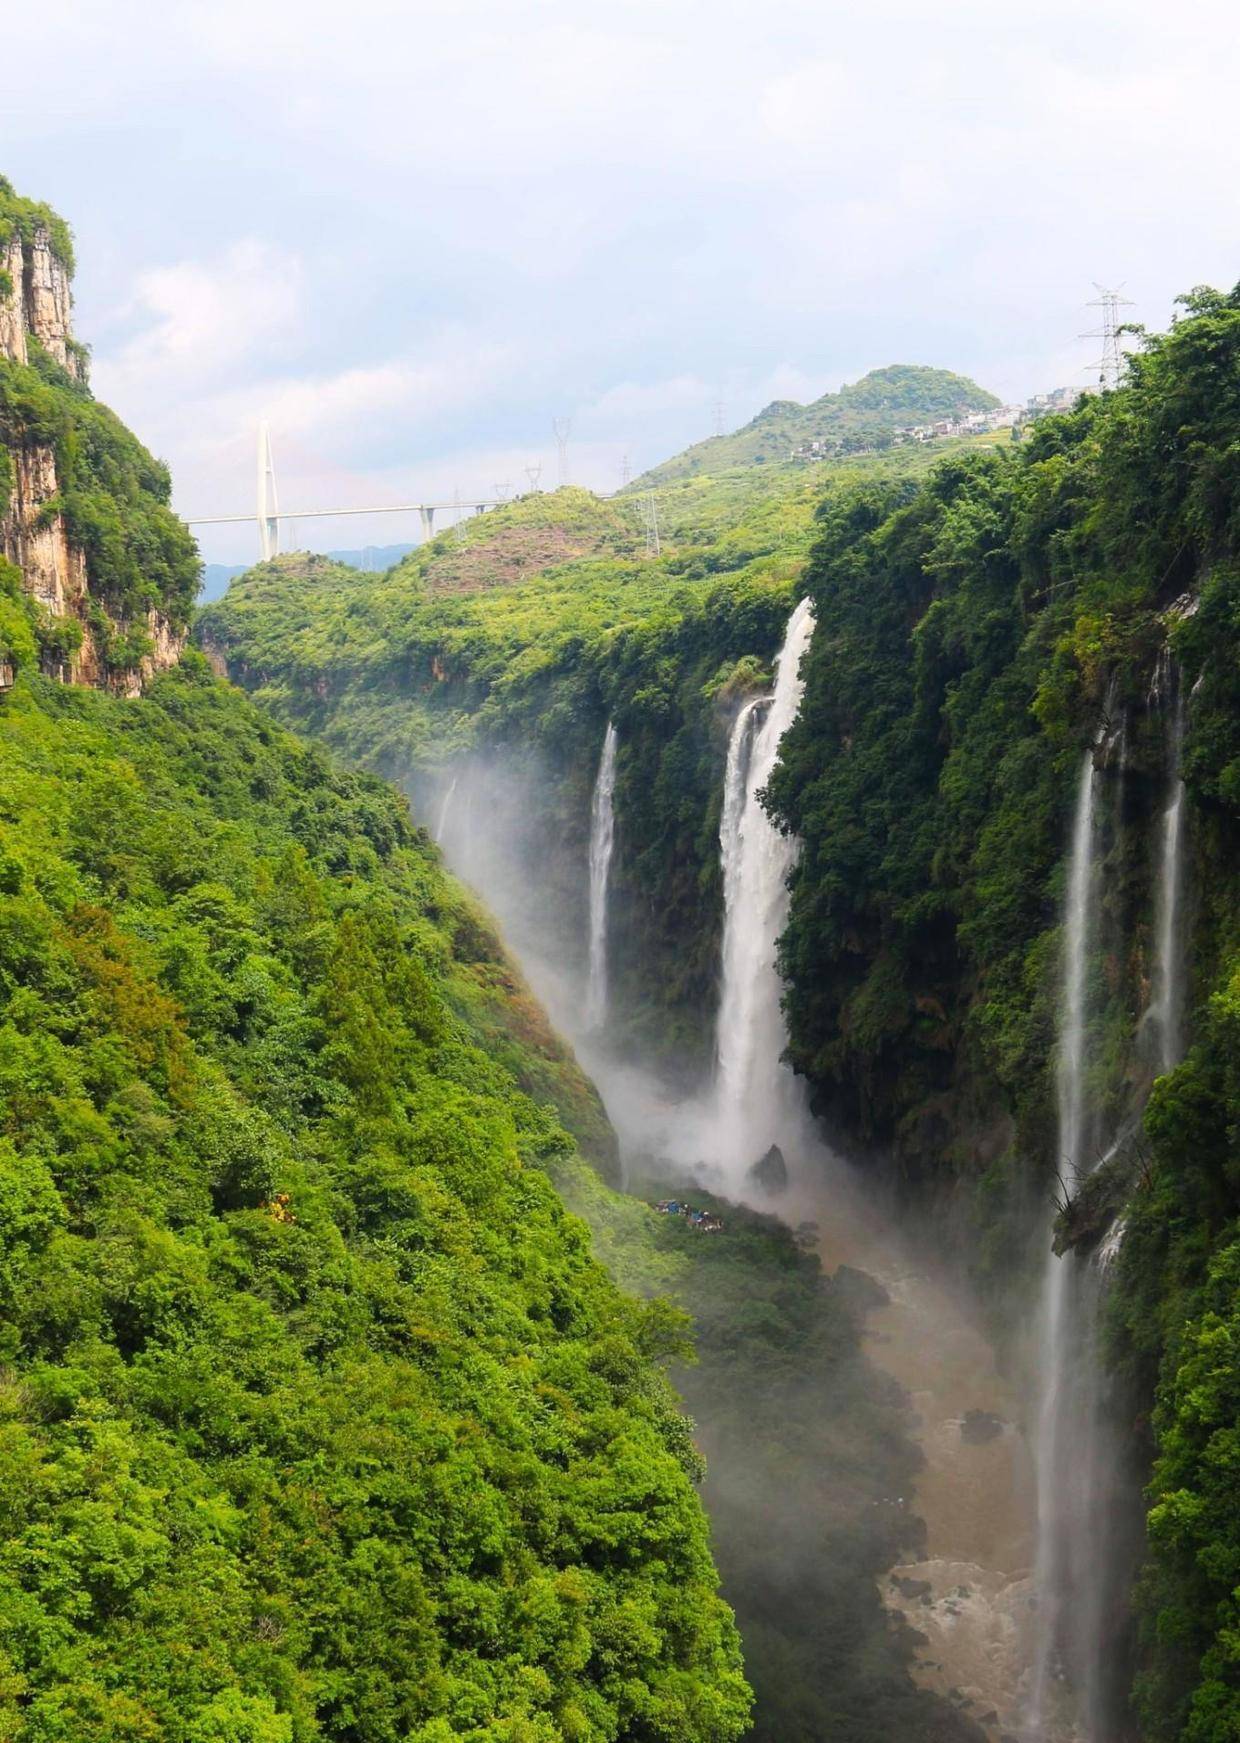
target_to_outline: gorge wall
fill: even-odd
[[[635,1042],[702,1074],[716,993],[720,909],[716,839],[728,726],[747,696],[763,690],[781,624],[803,590],[816,615],[802,707],[768,787],[771,811],[802,842],[781,953],[792,1056],[833,1145],[893,1188],[984,1298],[1013,1368],[1039,1361],[1020,1328],[1038,1312],[1051,1242],[1079,1268],[1106,1263],[1092,1339],[1133,1529],[1114,1552],[1121,1577],[1100,1625],[1112,1671],[1107,1722],[1114,1737],[1218,1743],[1240,1693],[1240,1657],[1232,1646],[1240,1535],[1225,1498],[1237,1412],[1235,1276],[1240,1252],[1240,1096],[1235,1065],[1240,1003],[1240,495],[1233,458],[1240,427],[1240,294],[1197,291],[1170,334],[1146,337],[1121,391],[1090,399],[1001,451],[981,445],[945,458],[929,476],[878,475],[825,490],[807,563],[763,556],[751,525],[621,573],[583,566],[451,610],[404,574],[299,582],[294,566],[244,580],[210,620],[231,667],[295,720],[408,780],[425,813],[456,776],[448,835],[468,815],[468,769],[487,768],[476,802],[506,792],[537,921],[585,946],[586,848],[592,787],[608,720],[617,730],[609,935],[611,996]],[[1096,920],[1081,970],[1083,1089],[1097,1145],[1066,1163],[1058,1149],[1056,1065],[1064,1043],[1064,919],[1079,772],[1090,749],[1097,762]],[[1162,851],[1174,756],[1183,774],[1184,1058],[1152,1045],[1158,1018]],[[279,649],[275,625],[296,618],[292,648]]]
[[[146,680],[178,660],[197,583],[197,560],[189,534],[168,510],[168,475],[88,392],[86,351],[74,338],[71,322],[72,245],[67,227],[48,207],[23,199],[0,177],[0,560],[0,687],[10,687],[21,664],[35,664],[61,680],[137,694]]]

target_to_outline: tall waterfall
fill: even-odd
[[[447,824],[457,784],[457,779],[454,775],[450,781],[445,791],[441,802],[434,834],[435,843],[442,845]]]
[[[1185,790],[1181,772],[1182,751],[1185,725],[1185,706],[1182,685],[1177,683],[1168,732],[1168,795],[1161,822],[1161,847],[1155,921],[1156,930],[1153,993],[1149,1012],[1154,1024],[1157,1068],[1162,1074],[1172,1069],[1182,1058],[1185,960],[1181,934],[1184,878],[1184,832]]]
[[[775,954],[788,911],[787,879],[796,854],[796,841],[775,829],[757,798],[772,774],[781,739],[797,714],[803,691],[800,667],[815,626],[808,598],[792,613],[777,662],[773,695],[747,703],[736,720],[729,744],[720,835],[725,911],[722,956],[722,984],[717,1026],[716,1144],[731,1185],[738,1185],[746,1169],[771,1143],[787,1135],[797,1101],[795,1081],[781,1058],[786,1039]]]
[[[614,792],[616,772],[617,735],[614,725],[608,721],[592,799],[589,857],[589,941],[586,1013],[588,1028],[598,1029],[606,1022],[608,1001],[607,925],[608,888],[614,843]]]
[[[1066,1672],[1080,1706],[1088,1709],[1098,1631],[1091,1594],[1099,1589],[1090,1560],[1098,1553],[1091,1515],[1097,1417],[1093,1364],[1089,1355],[1095,1316],[1082,1294],[1097,1288],[1092,1273],[1084,1273],[1071,1252],[1061,1257],[1050,1251],[1044,1275],[1038,1349],[1040,1392],[1034,1452],[1038,1491],[1035,1573],[1038,1601],[1038,1629],[1031,1702],[1031,1739],[1044,1743],[1063,1735],[1057,1681]],[[1084,757],[1078,781],[1063,922],[1060,1029],[1056,1067],[1059,1172],[1069,1188],[1091,1169],[1097,1133],[1088,1098],[1089,959],[1097,921],[1097,812],[1099,777],[1092,750]]]

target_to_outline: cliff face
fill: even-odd
[[[72,253],[68,232],[48,209],[22,199],[0,177],[0,555],[18,570],[44,673],[62,680],[137,694],[150,676],[176,663],[183,647],[195,559],[187,535],[166,509],[166,479],[159,468],[88,394],[85,357],[72,332]],[[104,446],[128,449],[134,502],[117,503],[112,482],[119,468],[92,470],[91,454],[101,443],[81,440],[87,425]],[[157,523],[155,540],[145,539],[142,550],[120,550],[108,524],[118,508],[131,511],[136,503]],[[13,647],[0,644],[0,689],[11,686],[18,661]],[[152,542],[159,552],[158,562],[147,565]]]
[[[16,230],[0,247],[0,270],[6,275],[0,282],[0,354],[23,365],[29,361],[28,334],[33,335],[50,355],[75,379],[85,379],[83,357],[73,340],[71,321],[71,277],[68,264],[56,251],[48,224],[36,223],[29,227],[29,240]]]

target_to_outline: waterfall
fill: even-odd
[[[606,1021],[608,1001],[607,914],[608,887],[614,843],[614,792],[616,769],[617,736],[614,725],[608,721],[592,799],[589,853],[589,938],[586,1012],[588,1028],[600,1029]]]
[[[796,841],[775,829],[758,798],[772,773],[782,737],[796,716],[803,691],[800,667],[815,626],[808,598],[793,611],[777,662],[773,695],[748,702],[735,721],[728,749],[720,837],[725,909],[722,955],[722,982],[717,1031],[716,1145],[732,1186],[740,1184],[746,1167],[788,1131],[797,1097],[792,1073],[781,1061],[786,1038],[781,1006],[781,987],[775,960],[777,942],[786,922],[789,902],[787,879],[796,855]]]
[[[1038,1600],[1038,1625],[1031,1700],[1032,1738],[1042,1743],[1059,1734],[1054,1687],[1062,1667],[1090,1676],[1089,1658],[1099,1645],[1086,1612],[1085,1594],[1092,1589],[1090,1559],[1097,1542],[1090,1530],[1096,1408],[1088,1350],[1095,1317],[1081,1294],[1096,1287],[1092,1275],[1083,1275],[1071,1252],[1061,1258],[1049,1251],[1043,1284],[1038,1349],[1040,1392],[1034,1452],[1038,1494],[1035,1575]],[[1092,749],[1083,760],[1077,788],[1063,920],[1060,1031],[1056,1064],[1058,1167],[1068,1189],[1089,1171],[1096,1134],[1088,1105],[1088,971],[1097,915],[1097,809],[1099,778]]]
[[[1155,925],[1154,989],[1150,1009],[1156,1040],[1156,1066],[1162,1074],[1172,1069],[1182,1057],[1185,965],[1181,934],[1181,910],[1183,905],[1185,788],[1181,773],[1182,750],[1185,724],[1185,706],[1182,687],[1177,683],[1168,732],[1168,795],[1161,822],[1161,847]]]
[[[437,844],[442,844],[451,807],[457,784],[457,779],[455,775],[449,782],[441,802],[437,821],[434,833],[434,838]]]

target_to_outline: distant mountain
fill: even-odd
[[[378,547],[372,546],[346,551],[333,551],[325,554],[333,561],[366,571],[383,571],[393,566],[417,547],[408,543]],[[236,565],[206,564],[199,602],[204,603],[222,598],[231,580],[253,568],[253,563]]]
[[[739,431],[702,441],[644,474],[636,485],[658,485],[705,473],[713,474],[739,467],[787,461],[794,450],[818,442],[826,453],[845,453],[883,445],[898,428],[923,425],[998,408],[1000,401],[970,379],[945,370],[909,365],[894,365],[871,372],[857,382],[806,405],[786,400],[774,401]]]

